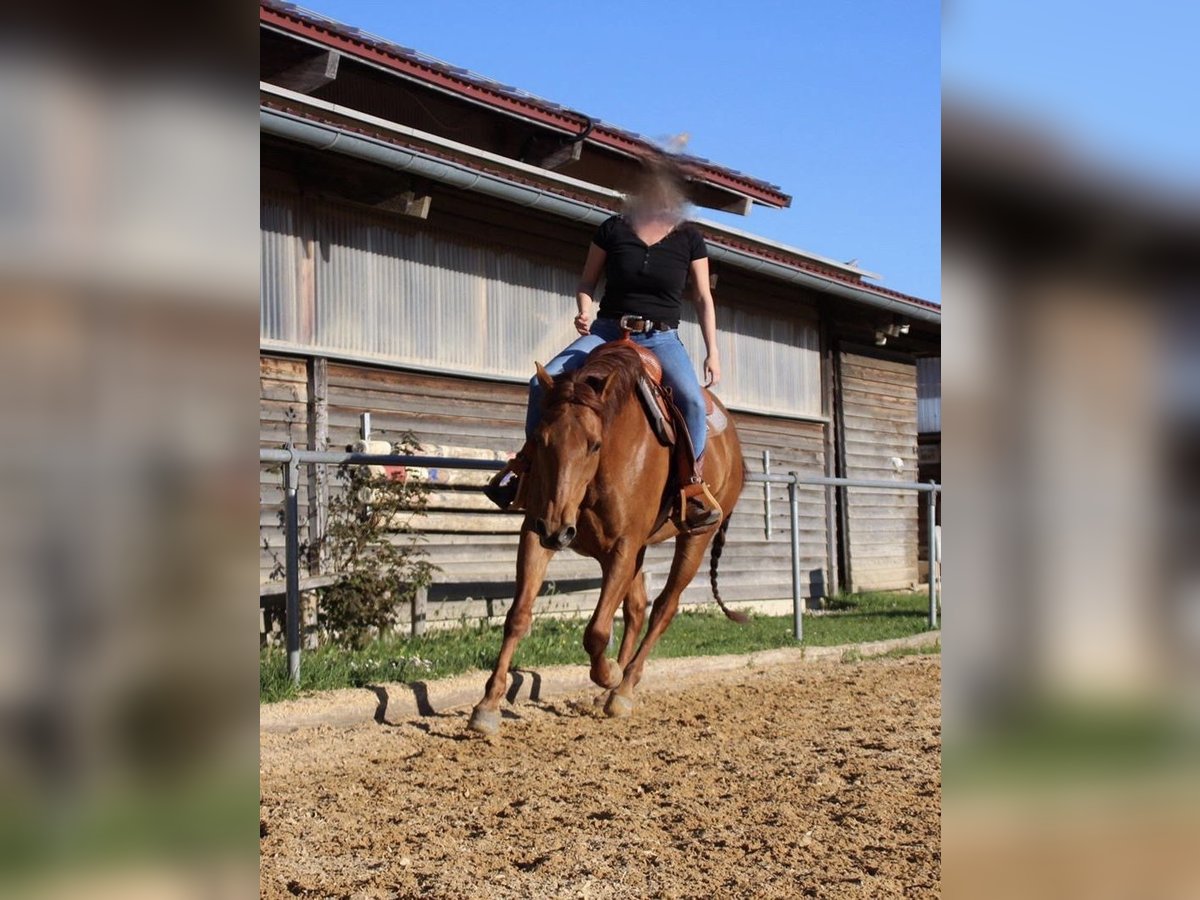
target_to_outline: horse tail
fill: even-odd
[[[730,619],[741,624],[748,622],[748,617],[745,613],[726,607],[720,595],[718,587],[718,570],[719,560],[722,554],[726,540],[726,534],[731,518],[731,513],[723,520],[714,538],[711,553],[710,578],[713,595],[722,612]]]

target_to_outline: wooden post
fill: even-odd
[[[420,587],[413,595],[411,602],[411,636],[416,637],[424,634],[426,629],[426,621],[428,598],[428,587]]]
[[[308,470],[308,496],[309,502],[308,537],[310,548],[308,563],[310,574],[315,575],[325,574],[328,558],[321,548],[321,540],[326,533],[329,495],[328,474],[326,465],[309,465]],[[329,430],[328,417],[328,360],[323,357],[315,357],[308,360],[308,390],[309,402],[307,439],[310,448],[317,451],[328,451]]]
[[[836,342],[831,341],[830,351],[833,373],[833,403],[832,416],[835,456],[835,477],[848,477],[846,458],[844,404],[841,349]],[[843,486],[835,489],[837,501],[838,547],[841,563],[839,588],[850,592],[854,591],[851,539],[849,517],[849,488]]]
[[[301,592],[300,607],[300,613],[302,633],[302,644],[304,650],[316,650],[318,645],[318,594],[312,590]]]
[[[768,481],[763,483],[764,493],[764,528],[765,540],[772,541],[772,525],[771,516],[772,512],[771,501],[771,485]],[[762,451],[763,463],[763,473],[770,476],[771,470],[771,461],[769,449]]]
[[[826,313],[822,311],[819,337],[822,362],[821,370],[822,390],[822,410],[827,419],[823,428],[824,450],[824,473],[826,477],[834,477],[837,467],[837,453],[835,437],[836,425],[836,398],[834,390],[834,368],[835,364]],[[827,566],[825,586],[826,595],[838,593],[839,584],[837,515],[837,489],[828,485],[825,489],[825,519]]]
[[[316,260],[315,223],[313,215],[305,203],[301,203],[297,212],[299,233],[302,251],[298,260],[297,287],[299,311],[295,338],[307,346],[314,342],[315,333],[316,303],[315,299],[316,289],[315,264]]]

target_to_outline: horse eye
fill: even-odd
[[[601,445],[599,441],[594,441],[589,443],[588,448],[589,454],[593,454],[599,451]]]

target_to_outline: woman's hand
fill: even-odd
[[[705,386],[709,387],[717,385],[721,378],[721,367],[719,358],[714,355],[710,355],[706,357],[704,362]]]
[[[581,312],[574,318],[574,325],[577,331],[581,335],[588,335],[590,332],[591,316],[590,312]]]

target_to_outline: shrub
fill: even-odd
[[[412,521],[423,514],[428,498],[428,483],[415,477],[392,478],[372,476],[365,467],[342,465],[336,475],[343,489],[333,493],[329,502],[326,530],[321,551],[326,555],[332,571],[340,576],[339,582],[320,590],[320,605],[325,633],[337,644],[358,647],[396,627],[399,609],[410,604],[417,591],[430,583],[435,568],[422,557],[426,555]],[[394,447],[400,454],[414,454],[421,448],[409,434]]]

